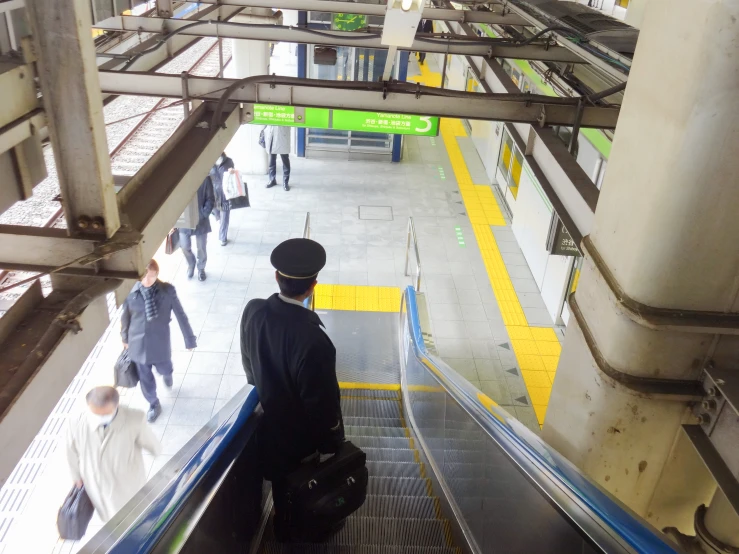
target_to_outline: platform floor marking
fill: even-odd
[[[314,309],[319,310],[334,310],[380,312],[399,312],[400,306],[401,290],[397,287],[362,286],[348,285],[330,285],[320,284],[316,286]]]
[[[561,347],[552,328],[529,326],[490,226],[507,226],[506,221],[490,187],[473,183],[457,141],[456,136],[467,136],[461,120],[443,118],[440,125],[440,134],[444,142],[464,204],[477,240],[492,288],[510,338],[512,348],[517,360],[539,424],[543,425],[559,358]],[[422,75],[408,79],[430,86],[439,86],[441,79],[440,74],[429,71],[425,64],[421,68]]]

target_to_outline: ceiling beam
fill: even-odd
[[[551,128],[512,122],[512,127],[519,133],[526,147],[526,160],[530,163],[536,163],[549,182],[554,193],[576,227],[581,236],[587,235],[592,227],[599,191],[592,181],[569,152],[567,147]],[[479,73],[493,92],[515,94],[521,92],[497,61],[473,56],[471,60]],[[475,32],[469,25],[449,22],[450,31],[473,36]],[[447,0],[437,0],[437,5],[451,5]]]
[[[443,91],[407,83],[344,82],[274,76],[257,76],[235,89],[228,100],[232,103],[256,103],[367,111],[376,111],[482,120],[505,121],[552,125],[573,125],[577,111],[576,100],[524,94],[507,94],[489,95],[456,91]],[[182,76],[136,73],[99,72],[102,91],[106,93],[150,95],[159,97],[182,98]],[[189,77],[187,83],[190,97],[206,100],[219,100],[223,95],[224,89],[234,84],[237,80],[200,77]],[[619,111],[617,107],[602,107],[586,106],[583,112],[581,126],[586,127],[611,128],[615,127]]]
[[[205,21],[195,23],[174,19],[126,16],[117,16],[98,22],[94,27],[99,29],[121,31],[136,31],[165,34],[179,31],[178,35],[227,38],[336,46],[358,47],[388,50],[382,43],[380,33],[347,32],[335,31],[318,31],[311,29],[272,25],[250,25],[231,22]],[[534,43],[522,46],[512,46],[508,40],[481,39],[477,36],[465,41],[450,39],[417,36],[411,47],[398,49],[417,52],[441,53],[573,63],[583,63],[582,58],[562,47]]]
[[[129,40],[125,40],[120,44],[107,50],[105,54],[125,55],[127,58],[112,58],[98,64],[98,69],[111,70],[121,69],[128,61],[141,52],[145,51],[157,45],[160,39],[158,29],[155,35],[147,37],[142,41],[138,33],[134,33]],[[135,71],[146,71],[154,69],[172,59],[201,37],[181,35],[177,37],[170,46],[157,49],[143,55],[134,61],[126,70]],[[205,19],[220,19],[226,22],[242,11],[242,7],[210,5],[202,10],[198,10],[190,14],[184,19],[177,20],[186,24]]]
[[[117,197],[122,221],[122,229],[108,240],[70,237],[63,229],[0,225],[0,268],[44,273],[52,271],[64,275],[129,279],[138,278],[166,235],[183,212],[215,161],[239,128],[241,115],[235,104],[224,110],[222,122],[226,126],[211,132],[212,113],[204,103],[187,119],[136,175],[129,179]]]
[[[352,14],[384,17],[387,9],[385,1],[377,4],[363,3],[352,3],[349,7],[346,1],[326,0],[206,0],[202,4],[219,4],[223,6],[262,7],[286,10],[296,10],[335,13],[344,13],[348,12]],[[494,5],[494,11],[479,11],[431,8],[425,8],[423,12],[423,18],[441,21],[452,21],[507,25],[530,25],[528,20],[518,15],[511,13],[507,8],[504,14],[502,5]]]

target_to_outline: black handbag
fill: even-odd
[[[179,232],[176,228],[171,230],[168,234],[166,238],[165,249],[165,254],[172,255],[179,247]]]
[[[265,131],[264,127],[260,132],[259,136],[258,143],[262,148],[266,149]]]
[[[229,204],[229,208],[232,210],[242,208],[246,208],[250,207],[250,203],[248,193],[246,190],[246,194],[243,196],[233,198],[228,200]]]
[[[117,387],[132,388],[136,387],[139,381],[139,377],[135,363],[130,360],[128,349],[126,347],[120,355],[114,366],[114,385]]]
[[[65,540],[79,540],[83,538],[94,512],[94,508],[85,490],[85,487],[78,488],[74,486],[67,496],[58,513],[57,522],[57,526],[60,537]]]
[[[335,528],[346,518],[362,506],[366,498],[368,482],[368,471],[366,467],[366,453],[348,441],[342,444],[337,453],[326,461],[303,464],[299,469],[288,475],[286,480],[287,510],[285,522],[292,536],[307,541],[322,540],[328,532]]]

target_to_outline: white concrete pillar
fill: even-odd
[[[258,139],[262,126],[245,124],[239,130],[226,148],[227,153],[234,161],[236,167],[244,173],[260,175],[268,173],[268,157],[265,150],[259,146]],[[226,69],[225,78],[243,78],[258,75],[269,75],[269,67],[270,51],[268,42],[236,39],[232,39],[232,61]],[[271,22],[267,17],[252,15],[238,15],[231,20],[242,23],[266,23]]]
[[[739,188],[734,185],[739,171],[739,95],[739,2],[727,0],[650,0],[646,7],[642,28],[591,235],[592,243],[624,295],[643,305],[674,310],[739,312],[739,217]],[[571,316],[543,432],[545,439],[639,514],[652,517],[648,506],[682,421],[689,418],[687,403],[634,392],[601,372],[604,362],[625,377],[697,380],[706,359],[713,358],[719,366],[736,365],[739,339],[728,335],[650,329],[628,317],[590,255],[586,258],[575,298],[586,327]],[[691,514],[697,506],[685,505]],[[671,524],[662,520],[660,528]]]

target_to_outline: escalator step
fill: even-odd
[[[342,398],[341,403],[342,415],[347,416],[373,417],[382,418],[400,418],[400,402],[393,400],[359,399],[355,397],[353,398]]]
[[[403,427],[403,421],[399,418],[380,418],[366,417],[346,416],[343,418],[345,426],[364,427]]]
[[[347,545],[384,545],[397,546],[404,545],[420,547],[425,546],[447,546],[445,531],[447,527],[447,523],[434,519],[415,519],[381,518],[357,516],[347,519],[345,528],[326,542],[330,544],[342,546]]]
[[[344,546],[324,544],[300,544],[282,545],[278,543],[268,542],[262,546],[260,552],[264,554],[284,554],[288,553],[293,554],[461,554],[459,548],[440,547],[391,546]]]
[[[357,547],[379,546],[384,547],[404,547],[403,552],[407,552],[409,548],[417,547],[426,549],[436,547],[444,547],[448,545],[447,539],[448,525],[445,521],[440,521],[436,519],[369,517],[355,515],[347,519],[344,528],[322,544],[310,544],[300,545],[304,548],[328,548],[328,550],[302,550],[306,552],[336,552],[335,547],[353,547],[355,553]],[[296,545],[277,546],[269,536],[262,547],[262,552],[287,552],[294,553]],[[282,550],[269,550],[272,545],[282,548]]]
[[[388,518],[402,518],[433,519],[437,517],[436,506],[436,500],[430,497],[412,496],[398,496],[368,495],[364,504],[356,513],[357,516]]]
[[[370,476],[369,480],[367,493],[372,495],[395,496],[428,496],[430,491],[429,481],[425,479],[405,477],[380,477]]]
[[[415,462],[415,456],[413,451],[407,448],[403,449],[366,447],[362,449],[367,456],[367,461],[382,462]]]
[[[386,437],[364,436],[352,436],[350,441],[358,447],[363,449],[365,448],[410,448],[410,440],[405,437]]]
[[[345,423],[345,433],[348,437],[357,436],[394,437],[406,437],[407,430],[401,427],[367,427],[369,426],[362,427],[347,425]]]
[[[405,477],[422,478],[420,464],[409,462],[383,462],[367,461],[368,475],[378,477]]]

